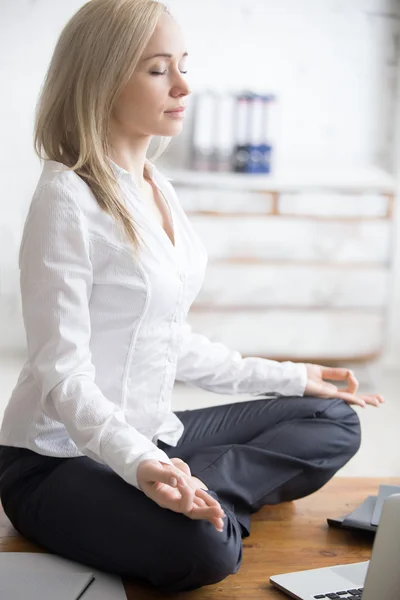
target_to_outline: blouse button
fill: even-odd
[[[181,274],[180,277],[180,279],[182,282],[185,281],[186,277],[185,274]]]

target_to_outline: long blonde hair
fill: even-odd
[[[36,107],[34,133],[34,149],[39,158],[61,162],[77,173],[91,189],[101,209],[113,216],[134,247],[134,255],[138,255],[140,235],[134,220],[125,205],[113,170],[107,158],[109,154],[108,138],[110,117],[113,103],[133,73],[160,17],[167,9],[162,3],[151,0],[91,0],[81,7],[66,24],[59,37],[41,89]],[[169,142],[169,138],[162,138],[155,157],[160,155]]]

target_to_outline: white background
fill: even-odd
[[[224,90],[256,89],[273,91],[278,95],[280,121],[275,156],[279,169],[336,170],[377,165],[397,174],[399,126],[396,113],[398,78],[400,3],[394,0],[201,0],[173,0],[167,4],[185,30],[189,54],[189,78],[194,91],[209,88]],[[78,0],[0,0],[0,134],[0,347],[9,352],[23,350],[25,342],[20,312],[17,257],[24,218],[41,169],[32,147],[33,114],[37,97],[57,38],[64,24],[83,3]],[[391,304],[391,334],[385,358],[388,365],[397,367],[400,354],[400,268],[398,268]]]

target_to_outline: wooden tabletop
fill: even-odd
[[[244,552],[242,565],[237,574],[228,577],[223,582],[194,591],[179,594],[179,600],[284,600],[286,596],[274,589],[269,583],[269,576],[292,571],[369,560],[373,539],[371,535],[329,528],[326,523],[326,516],[337,517],[351,512],[369,495],[377,494],[379,485],[387,483],[400,485],[400,478],[373,479],[369,478],[337,478],[332,480],[321,490],[303,499],[293,502],[264,508],[252,517],[251,535],[243,540]],[[12,551],[39,552],[43,550],[19,536],[1,510],[0,517],[0,551],[8,552]],[[126,581],[125,586],[128,600],[148,600],[162,598],[170,599],[178,598],[178,595],[166,595],[144,585]]]

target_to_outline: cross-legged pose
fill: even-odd
[[[318,490],[356,453],[360,443],[359,419],[350,404],[379,405],[384,399],[378,395],[359,395],[357,378],[347,369],[246,357],[193,331],[185,319],[203,283],[207,260],[206,249],[187,218],[172,185],[146,157],[152,137],[162,139],[157,155],[168,140],[181,132],[189,88],[186,75],[187,49],[181,28],[163,5],[151,0],[91,0],[74,15],[61,32],[37,104],[34,147],[45,163],[26,217],[19,257],[21,294],[28,355],[7,406],[0,434],[0,495],[4,510],[19,533],[48,551],[120,576],[142,578],[165,591],[189,590],[220,581],[240,568],[243,537],[250,535],[250,515],[264,505],[297,499]],[[170,395],[176,380],[221,394],[244,395],[241,402],[173,413]],[[346,384],[338,389],[333,380],[341,380]]]

